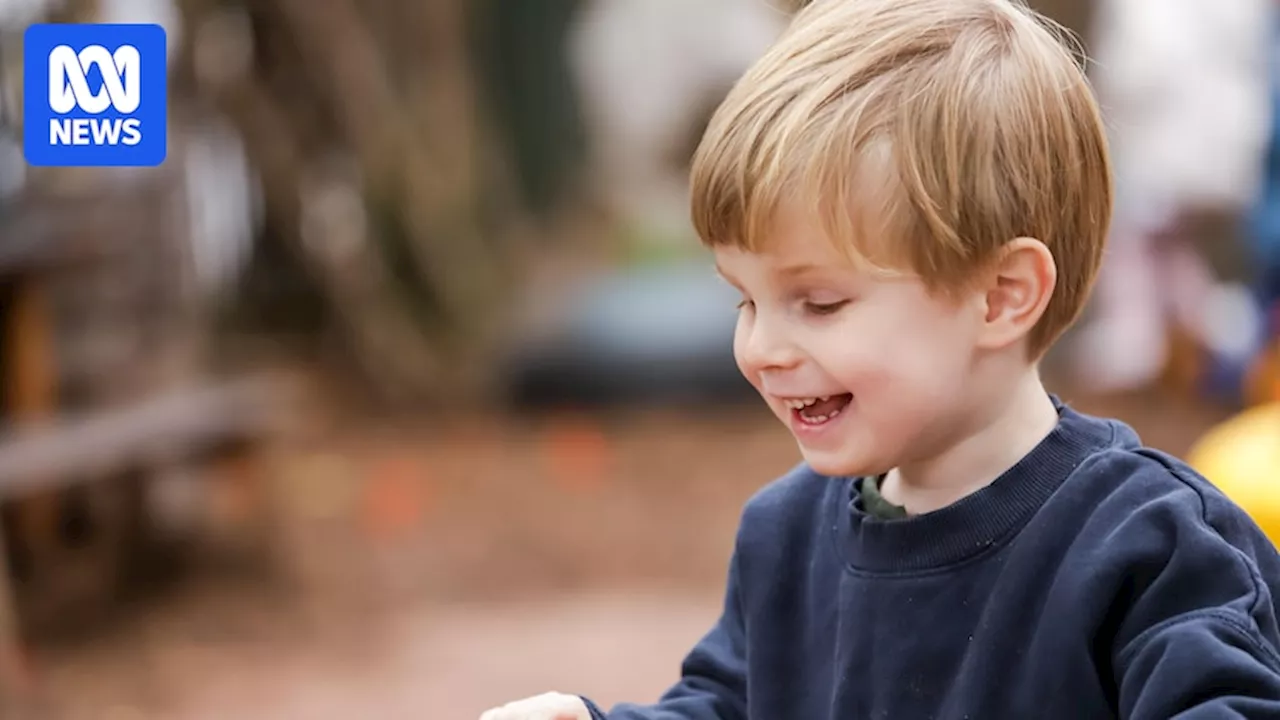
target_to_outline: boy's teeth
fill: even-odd
[[[806,418],[806,421],[812,424],[821,424],[829,420],[833,419],[840,414],[840,410],[834,410],[828,414],[815,416]]]
[[[813,405],[819,402],[828,400],[830,396],[822,397],[800,398],[786,400],[784,404],[793,409],[800,410]]]

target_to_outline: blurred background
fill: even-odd
[[[491,705],[554,688],[612,701],[653,699],[677,677],[679,660],[715,618],[738,514],[744,499],[799,460],[794,445],[736,374],[730,348],[736,297],[718,283],[687,221],[686,165],[710,113],[733,81],[780,32],[800,2],[730,0],[0,0],[0,263],[0,702],[6,717],[92,720],[472,718]],[[1084,40],[1113,137],[1119,195],[1114,235],[1094,305],[1045,366],[1051,387],[1078,408],[1130,421],[1150,444],[1191,459],[1270,529],[1277,514],[1266,474],[1280,462],[1280,363],[1273,301],[1280,292],[1280,150],[1275,146],[1277,26],[1268,0],[1031,0]],[[168,29],[171,106],[168,162],[152,170],[34,169],[21,156],[21,35],[30,22],[159,22]]]

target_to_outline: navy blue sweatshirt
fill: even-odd
[[[593,717],[614,720],[789,720],[1078,718],[1280,718],[1280,641],[1275,597],[1280,589],[1280,556],[1254,523],[1214,487],[1175,459],[1143,447],[1130,427],[1061,408],[1059,426],[1023,460],[989,486],[941,510],[905,519],[881,520],[864,513],[858,500],[860,480],[823,477],[803,465],[759,492],[745,507],[729,573],[724,613],[683,662],[681,679],[655,706],[621,705],[606,713],[589,701]]]

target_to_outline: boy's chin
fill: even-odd
[[[801,446],[802,456],[808,466],[816,473],[830,477],[854,477],[877,476],[888,471],[879,468],[873,463],[867,462],[868,458],[861,458],[848,454],[812,451]]]

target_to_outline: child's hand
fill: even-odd
[[[517,701],[487,711],[481,715],[480,720],[591,720],[591,715],[584,702],[577,696],[553,692]]]

